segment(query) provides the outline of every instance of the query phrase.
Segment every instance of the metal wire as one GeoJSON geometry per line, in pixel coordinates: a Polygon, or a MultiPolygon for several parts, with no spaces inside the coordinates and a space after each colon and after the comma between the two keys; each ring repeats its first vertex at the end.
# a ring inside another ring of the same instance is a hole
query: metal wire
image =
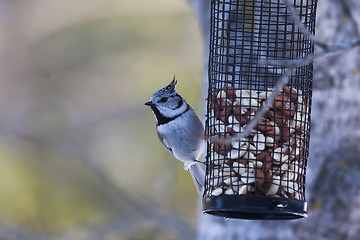
{"type": "Polygon", "coordinates": [[[277,95],[273,105],[248,137],[229,143],[220,141],[241,133],[271,93],[279,78],[284,74],[286,66],[280,64],[273,66],[261,64],[261,60],[288,60],[305,57],[313,53],[314,45],[295,20],[296,16],[309,33],[314,33],[316,0],[291,0],[292,10],[281,0],[212,0],[209,66],[209,85],[206,128],[206,134],[218,141],[208,141],[207,164],[204,198],[212,196],[229,195],[254,195],[295,199],[305,201],[305,176],[310,134],[310,122],[312,83],[312,64],[299,66],[281,93],[277,95]]]}

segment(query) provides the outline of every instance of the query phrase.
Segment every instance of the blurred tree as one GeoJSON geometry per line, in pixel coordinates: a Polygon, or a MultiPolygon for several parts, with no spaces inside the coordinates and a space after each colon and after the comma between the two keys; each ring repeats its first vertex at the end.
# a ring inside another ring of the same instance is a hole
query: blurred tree
{"type": "Polygon", "coordinates": [[[0,211],[0,239],[194,239],[196,218],[196,189],[191,188],[191,178],[160,144],[156,136],[152,114],[144,107],[144,103],[154,90],[172,78],[174,72],[182,83],[179,87],[189,100],[194,102],[200,88],[201,48],[200,34],[189,6],[182,0],[166,2],[160,0],[140,1],[109,0],[103,1],[69,0],[59,1],[37,0],[32,1],[21,0],[17,1],[0,1],[0,109],[2,113],[0,120],[0,211]]]}

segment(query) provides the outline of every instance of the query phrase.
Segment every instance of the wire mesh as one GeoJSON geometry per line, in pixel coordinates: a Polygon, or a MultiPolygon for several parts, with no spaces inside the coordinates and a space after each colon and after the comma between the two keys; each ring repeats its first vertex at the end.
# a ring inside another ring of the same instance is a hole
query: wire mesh
{"type": "MultiPolygon", "coordinates": [[[[223,196],[232,198],[257,196],[300,201],[305,203],[305,176],[310,134],[310,121],[312,82],[312,64],[300,65],[295,71],[288,83],[276,97],[272,106],[247,137],[229,142],[224,141],[243,132],[273,91],[276,84],[286,70],[286,66],[279,63],[273,66],[261,64],[261,59],[274,60],[288,60],[301,58],[313,53],[313,45],[309,35],[301,28],[300,21],[310,34],[314,33],[315,21],[316,0],[289,0],[290,4],[286,4],[285,0],[211,0],[211,26],[209,68],[209,85],[206,128],[206,134],[216,140],[207,142],[207,165],[203,206],[205,213],[209,208],[208,200],[223,196]]],[[[222,207],[221,211],[217,209],[209,213],[224,215],[228,217],[235,216],[222,207]]],[[[284,211],[289,202],[275,201],[276,205],[284,211]]],[[[299,210],[304,217],[304,203],[299,210]]],[[[257,215],[255,219],[265,217],[257,215]]],[[[290,215],[282,218],[292,218],[290,215]]],[[[270,214],[270,218],[277,218],[270,214]]]]}

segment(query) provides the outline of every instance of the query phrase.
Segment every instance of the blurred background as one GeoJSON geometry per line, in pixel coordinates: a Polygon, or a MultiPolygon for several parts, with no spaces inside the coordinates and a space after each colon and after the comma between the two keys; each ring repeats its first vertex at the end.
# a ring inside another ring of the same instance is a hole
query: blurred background
{"type": "MultiPolygon", "coordinates": [[[[299,221],[260,221],[226,220],[199,214],[200,205],[197,192],[189,173],[183,170],[182,164],[169,154],[158,140],[155,130],[155,120],[150,110],[143,105],[155,91],[169,83],[175,74],[179,81],[177,90],[200,113],[204,100],[202,87],[203,59],[208,44],[203,43],[202,30],[195,13],[185,0],[151,0],[147,1],[101,0],[62,0],[0,0],[0,240],[90,240],[195,239],[243,239],[262,240],[315,239],[320,240],[357,239],[360,233],[360,180],[360,116],[360,51],[359,47],[330,54],[314,61],[314,82],[310,154],[307,171],[307,200],[309,204],[309,218],[299,221]]],[[[328,0],[319,2],[317,14],[316,35],[320,40],[333,44],[360,37],[360,2],[356,0],[328,0]]],[[[189,0],[200,17],[206,33],[208,0],[189,0]]]]}
{"type": "Polygon", "coordinates": [[[155,91],[169,83],[175,74],[179,82],[177,89],[199,113],[203,102],[201,87],[203,45],[200,27],[195,15],[185,0],[160,1],[88,0],[64,1],[46,0],[1,0],[0,5],[0,224],[0,239],[179,239],[187,234],[189,238],[194,235],[197,218],[197,193],[189,173],[184,171],[182,164],[169,154],[158,140],[155,130],[155,121],[152,112],[143,105],[155,91]]]}

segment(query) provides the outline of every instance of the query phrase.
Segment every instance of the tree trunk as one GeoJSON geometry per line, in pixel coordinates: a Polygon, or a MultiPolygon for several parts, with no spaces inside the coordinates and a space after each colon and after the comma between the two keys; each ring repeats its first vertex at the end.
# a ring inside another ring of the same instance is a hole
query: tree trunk
{"type": "MultiPolygon", "coordinates": [[[[200,214],[198,232],[198,239],[295,239],[357,239],[360,234],[360,199],[358,195],[360,191],[360,141],[360,51],[358,47],[353,49],[339,52],[315,60],[314,67],[311,138],[310,143],[310,155],[308,161],[306,185],[306,195],[309,208],[307,219],[286,221],[261,221],[227,220],[217,217],[200,214]]],[[[317,38],[331,44],[352,39],[359,38],[360,27],[360,2],[356,0],[329,0],[318,2],[316,34],[317,38]]],[[[199,6],[196,11],[201,21],[204,31],[206,56],[208,56],[208,35],[209,23],[208,12],[209,0],[194,0],[189,2],[194,6],[199,6]]],[[[204,86],[207,86],[207,74],[204,78],[204,86]]]]}

